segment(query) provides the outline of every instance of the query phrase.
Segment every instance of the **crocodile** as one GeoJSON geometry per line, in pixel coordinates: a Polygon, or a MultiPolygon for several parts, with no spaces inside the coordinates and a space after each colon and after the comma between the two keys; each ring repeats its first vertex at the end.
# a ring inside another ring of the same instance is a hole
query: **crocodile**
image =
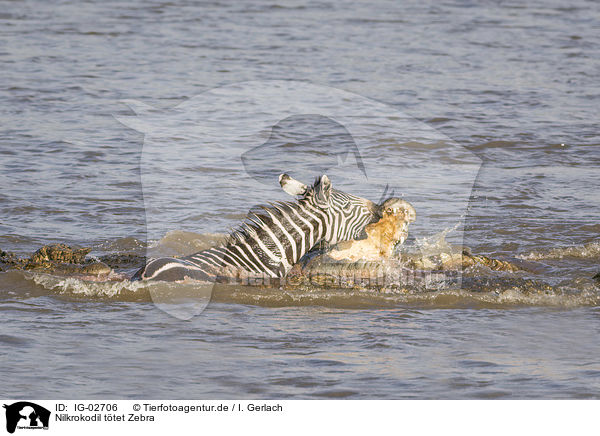
{"type": "Polygon", "coordinates": [[[86,259],[92,248],[74,248],[61,243],[43,246],[39,249],[28,258],[22,258],[13,253],[0,250],[0,267],[4,266],[6,268],[48,273],[52,274],[65,275],[108,276],[111,272],[112,268],[104,262],[86,259]]]}

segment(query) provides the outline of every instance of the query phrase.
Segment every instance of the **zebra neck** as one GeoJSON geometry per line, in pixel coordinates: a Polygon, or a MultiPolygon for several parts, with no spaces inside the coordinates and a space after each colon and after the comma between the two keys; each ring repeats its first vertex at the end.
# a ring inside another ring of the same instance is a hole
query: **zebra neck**
{"type": "Polygon", "coordinates": [[[242,236],[235,236],[224,248],[228,254],[224,260],[253,272],[265,273],[273,277],[282,277],[286,275],[295,263],[321,241],[326,234],[326,228],[330,218],[325,212],[310,203],[301,201],[297,203],[281,203],[269,208],[265,208],[261,215],[254,215],[251,219],[257,225],[245,230],[242,236]]]}

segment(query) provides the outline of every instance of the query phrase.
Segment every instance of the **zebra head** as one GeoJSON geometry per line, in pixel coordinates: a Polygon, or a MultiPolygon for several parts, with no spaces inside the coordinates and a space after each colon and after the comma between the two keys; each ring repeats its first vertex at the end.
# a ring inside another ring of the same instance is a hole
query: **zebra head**
{"type": "Polygon", "coordinates": [[[322,236],[322,241],[330,244],[358,238],[362,236],[367,225],[380,219],[381,215],[380,207],[371,201],[333,188],[330,179],[325,175],[319,177],[311,187],[292,178],[286,174],[279,175],[280,185],[285,192],[293,196],[301,196],[298,203],[308,209],[316,210],[317,216],[322,217],[324,234],[322,236]]]}

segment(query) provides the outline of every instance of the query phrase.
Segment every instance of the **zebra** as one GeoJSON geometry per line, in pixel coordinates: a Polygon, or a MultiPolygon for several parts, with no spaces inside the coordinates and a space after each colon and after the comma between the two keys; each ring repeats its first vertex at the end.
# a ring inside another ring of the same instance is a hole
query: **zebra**
{"type": "Polygon", "coordinates": [[[361,237],[367,225],[382,218],[380,207],[369,200],[334,189],[326,174],[317,178],[311,187],[285,174],[280,174],[279,181],[282,189],[290,195],[300,197],[295,201],[269,203],[269,206],[261,206],[259,210],[248,214],[248,220],[230,234],[224,244],[180,258],[173,257],[153,259],[133,275],[132,280],[180,281],[187,279],[209,281],[235,277],[239,278],[241,274],[261,275],[273,279],[283,278],[301,258],[320,242],[331,244],[361,237]]]}

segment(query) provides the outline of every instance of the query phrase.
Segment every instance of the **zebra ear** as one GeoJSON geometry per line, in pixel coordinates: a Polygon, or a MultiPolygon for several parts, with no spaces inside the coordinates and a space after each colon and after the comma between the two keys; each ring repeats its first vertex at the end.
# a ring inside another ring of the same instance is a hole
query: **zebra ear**
{"type": "Polygon", "coordinates": [[[329,204],[330,197],[332,188],[331,183],[329,179],[326,175],[322,175],[315,187],[315,199],[318,204],[325,206],[329,204]]]}
{"type": "Polygon", "coordinates": [[[305,195],[308,189],[307,185],[304,184],[292,178],[286,174],[281,174],[279,177],[279,182],[283,190],[287,193],[292,196],[301,195],[305,195]]]}

